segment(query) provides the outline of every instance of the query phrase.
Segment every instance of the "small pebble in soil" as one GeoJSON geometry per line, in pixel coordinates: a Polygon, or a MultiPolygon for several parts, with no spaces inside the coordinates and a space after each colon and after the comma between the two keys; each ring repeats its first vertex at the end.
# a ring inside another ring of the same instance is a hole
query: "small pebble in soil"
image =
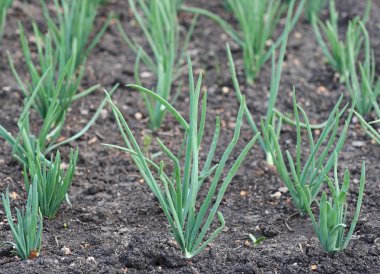
{"type": "Polygon", "coordinates": [[[318,266],[314,264],[313,263],[310,267],[310,268],[312,271],[316,271],[318,268],[318,266]]]}
{"type": "Polygon", "coordinates": [[[352,146],[357,147],[362,147],[366,145],[366,142],[362,141],[354,141],[350,144],[352,144],[352,146]]]}
{"type": "Polygon", "coordinates": [[[222,91],[224,94],[228,94],[230,90],[228,87],[224,86],[222,89],[222,91]]]}
{"type": "Polygon", "coordinates": [[[134,117],[136,118],[134,119],[141,120],[143,116],[142,115],[140,112],[136,112],[138,113],[135,113],[134,117]]]}
{"type": "Polygon", "coordinates": [[[103,120],[107,118],[108,114],[108,111],[106,109],[102,109],[100,113],[100,115],[103,120]]]}
{"type": "Polygon", "coordinates": [[[274,194],[270,195],[272,199],[273,198],[277,199],[281,198],[281,194],[282,195],[280,191],[275,192],[274,194]]]}
{"type": "Polygon", "coordinates": [[[153,74],[147,71],[143,71],[145,72],[141,72],[140,77],[143,78],[150,78],[152,75],[153,74]]]}
{"type": "Polygon", "coordinates": [[[6,86],[2,88],[2,91],[8,92],[12,89],[11,88],[10,86],[6,86]]]}
{"type": "Polygon", "coordinates": [[[302,38],[302,34],[300,32],[296,32],[295,31],[294,36],[296,39],[301,39],[302,38]]]}
{"type": "Polygon", "coordinates": [[[15,192],[11,192],[10,195],[9,195],[12,200],[16,200],[19,199],[19,195],[15,192]]]}
{"type": "Polygon", "coordinates": [[[288,188],[286,187],[280,187],[278,190],[282,193],[287,193],[288,192],[288,188]]]}
{"type": "Polygon", "coordinates": [[[242,190],[241,192],[240,190],[240,195],[241,197],[245,197],[247,194],[247,192],[242,190]]]}
{"type": "Polygon", "coordinates": [[[317,93],[320,94],[326,94],[324,95],[329,94],[329,90],[324,86],[319,86],[317,89],[317,93]]]}
{"type": "Polygon", "coordinates": [[[86,259],[86,263],[89,264],[96,264],[97,263],[94,257],[89,257],[86,259]]]}
{"type": "Polygon", "coordinates": [[[80,109],[80,111],[81,115],[85,116],[89,114],[89,110],[87,109],[80,109]]]}
{"type": "Polygon", "coordinates": [[[67,247],[65,247],[65,246],[61,248],[61,252],[65,255],[70,255],[71,254],[71,250],[67,247]]]}
{"type": "Polygon", "coordinates": [[[88,143],[90,145],[94,144],[95,142],[96,144],[97,138],[95,136],[89,140],[88,143]]]}

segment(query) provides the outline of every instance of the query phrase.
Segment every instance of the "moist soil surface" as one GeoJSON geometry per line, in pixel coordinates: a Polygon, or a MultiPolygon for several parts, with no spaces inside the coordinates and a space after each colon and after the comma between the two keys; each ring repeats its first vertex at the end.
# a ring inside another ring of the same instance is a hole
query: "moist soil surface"
{"type": "MultiPolygon", "coordinates": [[[[375,144],[366,136],[357,120],[351,121],[348,139],[340,157],[339,176],[348,167],[353,178],[349,198],[349,216],[352,217],[358,192],[361,161],[367,163],[367,181],[361,214],[351,243],[345,251],[334,255],[327,254],[321,249],[309,219],[298,215],[288,193],[283,191],[283,184],[275,170],[267,164],[259,145],[255,145],[230,185],[220,207],[226,221],[226,229],[204,251],[190,261],[184,258],[170,233],[170,229],[157,200],[142,179],[130,158],[124,153],[103,147],[102,143],[123,144],[111,110],[107,106],[95,125],[79,140],[61,148],[62,155],[67,155],[71,147],[79,147],[80,154],[75,178],[70,192],[71,208],[64,203],[55,219],[44,221],[43,247],[39,258],[21,262],[8,246],[0,247],[0,273],[278,273],[380,273],[380,164],[380,146],[375,144]],[[261,245],[254,248],[248,237],[249,233],[267,238],[261,245]]],[[[225,42],[231,43],[242,91],[246,94],[248,105],[257,120],[266,110],[271,68],[269,62],[265,65],[253,87],[244,84],[241,49],[213,22],[203,16],[199,21],[189,48],[195,72],[204,74],[204,87],[209,93],[207,123],[201,159],[205,161],[207,149],[212,139],[215,116],[221,115],[222,131],[216,160],[220,158],[232,135],[238,108],[229,74],[225,49],[225,42]]],[[[325,60],[316,42],[310,24],[302,19],[290,35],[277,106],[283,112],[292,113],[292,88],[295,87],[299,104],[306,110],[312,123],[324,122],[340,95],[344,93],[344,102],[350,102],[347,92],[325,60]]],[[[169,114],[159,132],[150,131],[143,101],[137,92],[127,90],[123,84],[133,83],[133,68],[135,55],[119,37],[114,23],[88,58],[86,75],[82,82],[82,89],[98,83],[108,90],[116,83],[122,84],[113,97],[125,116],[138,141],[142,143],[145,136],[160,137],[170,148],[177,149],[183,132],[169,114]]],[[[17,121],[23,102],[21,92],[9,69],[6,52],[9,51],[22,78],[28,80],[20,47],[17,26],[18,20],[23,23],[32,40],[32,19],[44,28],[39,1],[35,0],[27,2],[16,1],[9,14],[4,37],[0,44],[0,123],[12,133],[17,135],[17,121]]],[[[2,140],[0,144],[0,190],[4,191],[8,187],[13,196],[12,204],[21,207],[26,199],[21,166],[11,157],[11,147],[2,140]]],[[[81,129],[94,113],[105,94],[99,91],[73,104],[68,115],[63,136],[67,138],[81,129]]],[[[105,5],[100,10],[95,29],[99,29],[109,12],[113,11],[120,19],[128,34],[141,43],[145,43],[128,7],[127,1],[119,0],[105,5]]],[[[342,0],[336,2],[341,15],[340,28],[344,33],[348,20],[364,11],[366,1],[342,0]]],[[[380,62],[379,3],[374,2],[368,27],[377,61],[380,62]]],[[[236,24],[220,0],[209,1],[193,0],[188,4],[205,8],[236,24]]],[[[295,129],[284,124],[280,145],[294,153],[295,129]]],[[[0,241],[12,241],[11,233],[2,206],[0,212],[0,241]]],[[[183,89],[174,106],[187,118],[189,99],[187,87],[183,89]]],[[[229,165],[252,135],[251,129],[245,124],[238,144],[229,165]]],[[[188,29],[192,15],[180,13],[180,24],[188,29]]],[[[155,78],[144,72],[144,86],[154,88],[155,78]]],[[[151,153],[159,151],[158,144],[154,141],[147,149],[151,153]]],[[[321,19],[328,19],[328,13],[324,12],[321,19]]],[[[186,73],[176,83],[183,79],[186,87],[186,73]]],[[[279,29],[284,28],[281,20],[279,29]]],[[[201,193],[202,198],[205,194],[205,188],[201,193]]],[[[141,73],[147,70],[142,66],[141,73]]]]}

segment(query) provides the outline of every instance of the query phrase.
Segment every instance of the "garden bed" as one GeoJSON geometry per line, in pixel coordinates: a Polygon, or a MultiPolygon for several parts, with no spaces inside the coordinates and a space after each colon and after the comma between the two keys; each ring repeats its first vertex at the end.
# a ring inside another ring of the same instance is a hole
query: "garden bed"
{"type": "MultiPolygon", "coordinates": [[[[308,218],[297,215],[291,200],[274,168],[269,167],[259,146],[255,145],[230,185],[220,207],[226,221],[224,232],[211,243],[207,249],[191,260],[185,259],[170,234],[170,230],[158,202],[142,179],[136,167],[125,153],[103,147],[102,143],[122,144],[122,140],[110,108],[106,108],[93,128],[70,146],[79,148],[80,153],[75,179],[69,194],[73,207],[63,206],[55,219],[44,221],[43,246],[40,256],[34,260],[22,261],[12,254],[7,246],[0,248],[0,273],[7,273],[280,273],[380,273],[380,146],[373,143],[365,134],[357,120],[353,119],[345,146],[340,156],[340,174],[346,166],[355,178],[359,178],[362,159],[367,163],[367,183],[360,217],[353,240],[345,251],[332,256],[322,250],[308,218]],[[249,233],[267,238],[262,244],[254,248],[248,237],[249,233]]],[[[230,41],[243,91],[247,97],[247,104],[256,117],[265,112],[271,72],[270,61],[265,65],[254,86],[245,86],[240,50],[216,24],[206,18],[200,17],[189,49],[195,72],[204,74],[204,85],[209,92],[207,122],[213,126],[216,115],[221,115],[222,127],[219,149],[225,148],[232,137],[238,107],[228,69],[225,43],[230,41]]],[[[301,20],[290,35],[277,106],[284,113],[292,111],[292,87],[296,88],[298,101],[308,114],[312,123],[325,121],[340,95],[346,91],[327,64],[317,44],[310,24],[301,20]]],[[[144,103],[138,93],[126,89],[122,85],[134,82],[133,71],[135,56],[120,38],[116,28],[112,26],[91,54],[87,63],[87,72],[82,84],[83,88],[99,83],[108,90],[116,83],[122,84],[114,96],[115,102],[120,108],[138,140],[142,142],[145,135],[159,136],[168,147],[176,147],[182,133],[178,124],[168,115],[159,133],[149,132],[144,103]]],[[[29,3],[17,1],[10,11],[4,37],[0,44],[0,124],[14,133],[18,131],[16,121],[22,106],[22,95],[8,67],[6,50],[12,54],[17,68],[25,74],[17,29],[19,19],[31,34],[31,18],[44,25],[38,0],[29,3]]],[[[21,206],[25,194],[20,165],[12,158],[10,145],[0,140],[0,192],[8,187],[13,194],[15,204],[21,206]]],[[[69,136],[81,129],[91,117],[105,95],[100,91],[72,105],[63,136],[69,136]]],[[[98,28],[111,10],[116,13],[130,36],[142,40],[129,11],[127,1],[119,0],[107,4],[101,9],[97,22],[98,28]]],[[[374,2],[368,27],[378,64],[380,60],[380,2],[374,2]]],[[[340,0],[336,3],[342,18],[341,26],[343,30],[349,19],[363,12],[366,1],[340,0]]],[[[192,0],[187,4],[208,9],[233,23],[232,17],[227,13],[221,1],[192,0]]],[[[296,135],[294,128],[284,125],[280,143],[286,148],[294,148],[296,135]]],[[[2,206],[0,212],[0,242],[12,239],[2,206]]],[[[175,105],[186,118],[188,110],[188,91],[185,87],[175,105]]],[[[352,214],[360,182],[354,180],[351,189],[349,209],[352,214]]],[[[239,149],[252,137],[251,129],[244,125],[239,149]]],[[[214,127],[206,127],[204,144],[211,143],[214,127]]],[[[181,23],[188,27],[193,16],[181,12],[181,23]]],[[[149,76],[143,80],[146,87],[153,87],[155,78],[149,76]]],[[[148,150],[155,153],[159,148],[154,141],[148,150]]],[[[200,158],[206,159],[206,147],[200,158]]],[[[66,145],[63,149],[67,153],[70,147],[66,145]]],[[[349,98],[346,94],[344,101],[348,102],[349,98]]],[[[328,14],[322,13],[322,19],[328,14]]]]}

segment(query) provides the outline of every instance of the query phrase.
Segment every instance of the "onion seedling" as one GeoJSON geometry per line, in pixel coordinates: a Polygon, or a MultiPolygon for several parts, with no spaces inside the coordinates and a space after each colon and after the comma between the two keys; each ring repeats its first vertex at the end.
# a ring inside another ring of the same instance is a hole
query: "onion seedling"
{"type": "Polygon", "coordinates": [[[333,147],[338,154],[343,147],[347,134],[349,123],[354,112],[351,110],[338,139],[338,131],[340,118],[347,106],[345,106],[341,112],[339,110],[342,100],[342,96],[338,101],[331,113],[327,121],[325,126],[316,142],[310,127],[309,121],[305,112],[296,102],[295,92],[293,95],[293,105],[297,131],[296,146],[296,160],[293,159],[289,151],[286,151],[285,158],[278,141],[278,134],[274,129],[272,125],[266,125],[264,121],[261,122],[261,127],[263,134],[263,140],[271,150],[273,157],[274,164],[285,185],[289,190],[294,205],[302,214],[306,213],[307,208],[312,202],[318,194],[324,181],[326,175],[332,169],[334,162],[334,155],[329,153],[333,147]],[[300,115],[299,112],[301,112],[307,131],[310,147],[309,156],[303,164],[301,160],[302,153],[300,115]],[[301,198],[300,187],[306,194],[307,199],[301,198]],[[286,165],[285,160],[286,158],[289,165],[286,165]]]}
{"type": "Polygon", "coordinates": [[[109,98],[109,102],[112,108],[124,141],[127,147],[108,145],[108,146],[120,149],[129,153],[144,179],[157,198],[170,225],[173,235],[186,258],[191,258],[206,248],[209,243],[222,232],[225,225],[225,221],[221,212],[217,212],[226,190],[245,157],[252,147],[260,134],[255,135],[244,148],[220,184],[219,180],[232,151],[238,142],[244,113],[245,99],[241,102],[233,138],[226,148],[218,164],[211,166],[218,141],[220,130],[220,119],[216,117],[216,125],[214,135],[205,164],[200,171],[199,167],[200,163],[199,154],[204,132],[207,104],[207,92],[203,93],[200,121],[198,125],[198,106],[201,93],[202,76],[199,77],[195,86],[190,57],[188,63],[190,102],[189,124],[171,104],[154,92],[135,85],[130,86],[161,102],[166,108],[177,120],[185,130],[185,135],[177,157],[159,138],[157,141],[164,154],[172,161],[173,165],[171,176],[167,174],[166,170],[169,165],[162,161],[158,164],[144,156],[126,121],[121,113],[109,98]],[[200,201],[199,192],[207,178],[211,181],[203,202],[200,201]],[[220,227],[209,234],[209,230],[216,214],[220,223],[220,227]],[[180,165],[184,157],[184,164],[180,165]]]}
{"type": "Polygon", "coordinates": [[[380,123],[380,119],[370,122],[368,122],[363,118],[364,117],[357,112],[355,110],[354,112],[356,116],[359,120],[362,126],[365,130],[367,135],[380,145],[380,132],[373,127],[372,125],[380,123]]]}
{"type": "Polygon", "coordinates": [[[16,80],[25,98],[30,99],[32,92],[41,81],[42,75],[46,74],[43,82],[38,91],[37,95],[32,104],[33,108],[37,110],[42,119],[46,119],[50,104],[58,104],[61,114],[56,116],[55,126],[63,122],[66,113],[72,102],[89,94],[99,88],[99,84],[79,93],[78,94],[80,84],[84,71],[83,69],[78,74],[75,66],[77,53],[76,39],[72,45],[73,55],[67,60],[61,55],[65,52],[53,44],[50,31],[46,34],[42,34],[38,28],[34,23],[33,25],[38,55],[38,61],[34,62],[32,57],[34,53],[30,50],[30,46],[21,23],[19,27],[22,50],[25,59],[26,65],[30,75],[30,83],[24,84],[14,66],[11,56],[8,54],[10,66],[16,80]]]}
{"type": "MultiPolygon", "coordinates": [[[[289,32],[282,34],[270,47],[269,42],[272,38],[279,21],[286,10],[287,6],[280,1],[274,0],[227,0],[228,6],[232,11],[239,25],[239,30],[235,29],[226,21],[217,15],[203,9],[191,7],[183,6],[182,10],[206,16],[218,23],[226,32],[243,50],[243,55],[244,69],[248,83],[253,84],[262,67],[273,54],[276,48],[280,46],[283,40],[284,36],[288,36],[290,29],[292,29],[298,21],[300,15],[305,1],[301,0],[293,18],[288,16],[286,24],[289,24],[289,32]]],[[[288,11],[292,10],[296,1],[292,0],[288,11]]]]}
{"type": "MultiPolygon", "coordinates": [[[[56,94],[49,107],[47,114],[40,127],[38,134],[35,135],[31,130],[29,116],[30,111],[41,87],[49,72],[50,69],[47,69],[37,84],[30,97],[25,99],[23,108],[17,123],[20,132],[15,137],[0,124],[0,137],[4,139],[12,148],[12,153],[15,159],[23,165],[29,167],[28,154],[35,154],[34,147],[38,147],[41,153],[40,156],[46,159],[45,155],[63,145],[73,141],[85,134],[94,123],[99,116],[107,101],[104,99],[100,104],[97,110],[89,122],[78,132],[74,135],[64,139],[63,141],[58,142],[58,140],[61,136],[61,131],[64,125],[64,118],[60,120],[60,124],[56,124],[57,116],[62,114],[58,99],[56,101],[56,94]]],[[[110,92],[110,96],[117,90],[118,85],[115,85],[110,92]]]]}
{"type": "Polygon", "coordinates": [[[0,41],[1,39],[2,38],[6,21],[7,12],[10,7],[11,7],[13,0],[2,0],[0,3],[0,41]]]}
{"type": "Polygon", "coordinates": [[[363,33],[364,39],[364,44],[363,48],[364,52],[364,61],[359,63],[359,74],[356,67],[357,61],[354,46],[351,40],[355,38],[355,33],[349,33],[348,54],[349,72],[349,76],[346,80],[346,86],[351,96],[352,100],[356,102],[355,107],[360,114],[365,115],[374,110],[380,119],[380,108],[378,104],[377,99],[380,94],[380,83],[379,78],[376,78],[376,65],[374,53],[371,48],[369,35],[363,23],[359,20],[358,25],[359,30],[363,33]]]}
{"type": "Polygon", "coordinates": [[[28,166],[24,166],[24,180],[27,191],[29,191],[31,184],[31,180],[36,177],[37,177],[39,204],[43,216],[50,219],[54,218],[67,194],[72,182],[74,176],[78,155],[78,149],[75,153],[71,149],[69,163],[65,174],[61,166],[61,158],[60,153],[58,150],[55,157],[52,155],[49,162],[42,158],[38,147],[34,147],[36,153],[28,153],[28,166]]]}
{"type": "Polygon", "coordinates": [[[25,210],[20,210],[16,207],[17,221],[15,225],[11,212],[9,194],[9,189],[6,190],[6,194],[2,193],[2,200],[7,220],[10,226],[13,235],[14,243],[10,242],[4,243],[13,245],[16,249],[19,256],[22,260],[32,259],[39,256],[42,242],[42,238],[43,218],[39,209],[39,204],[37,187],[38,181],[37,177],[34,177],[32,186],[29,190],[27,204],[25,210]]]}
{"type": "MultiPolygon", "coordinates": [[[[275,52],[273,52],[272,57],[272,74],[270,86],[270,90],[267,110],[265,118],[265,123],[266,127],[270,124],[276,128],[277,139],[280,133],[282,124],[282,118],[276,119],[275,109],[277,97],[279,89],[282,72],[283,62],[285,57],[288,38],[291,27],[291,21],[294,2],[292,2],[290,6],[288,11],[286,23],[281,42],[281,45],[277,62],[277,64],[275,58],[275,52]]],[[[243,98],[243,95],[240,88],[237,77],[233,58],[228,43],[227,45],[227,51],[229,66],[235,92],[237,99],[241,102],[243,98]]],[[[272,148],[267,146],[273,146],[273,142],[265,143],[261,135],[259,137],[259,142],[266,155],[267,163],[273,166],[272,148]]],[[[245,106],[245,114],[249,124],[255,135],[259,132],[258,126],[254,120],[253,116],[247,106],[245,106]]]]}
{"type": "Polygon", "coordinates": [[[326,192],[323,192],[322,196],[318,203],[319,211],[319,220],[317,222],[315,217],[308,202],[307,193],[299,185],[298,188],[301,196],[305,201],[306,209],[312,221],[314,229],[317,235],[322,248],[327,252],[332,253],[339,252],[345,249],[348,245],[354,232],[359,216],[364,193],[365,181],[365,164],[363,160],[361,172],[359,192],[355,213],[348,231],[345,236],[345,232],[347,227],[346,223],[347,215],[347,204],[346,199],[350,184],[350,175],[348,170],[345,171],[342,185],[339,185],[337,167],[337,154],[335,151],[334,172],[334,181],[328,177],[326,178],[332,198],[328,199],[326,192]]]}
{"type": "MultiPolygon", "coordinates": [[[[170,100],[174,101],[172,90],[172,86],[173,82],[179,75],[188,45],[195,26],[196,18],[194,19],[186,37],[181,38],[180,27],[178,20],[178,7],[182,4],[179,0],[175,6],[172,0],[153,0],[149,1],[139,0],[129,0],[130,7],[132,10],[136,20],[144,35],[148,43],[149,49],[145,49],[132,40],[124,30],[120,22],[118,22],[118,28],[122,38],[137,55],[135,66],[135,74],[136,84],[141,85],[139,73],[140,62],[142,61],[147,67],[156,77],[157,85],[156,83],[155,92],[166,101],[170,100]],[[152,52],[153,56],[149,56],[148,52],[152,52]],[[183,39],[183,45],[179,42],[183,39]]],[[[149,118],[151,128],[155,130],[159,128],[163,122],[166,110],[162,104],[143,94],[149,118]]]]}
{"type": "Polygon", "coordinates": [[[58,138],[62,128],[63,124],[55,124],[56,116],[61,114],[59,106],[56,101],[51,104],[47,113],[48,113],[42,124],[37,139],[32,133],[30,129],[29,120],[30,110],[39,91],[44,81],[49,72],[49,68],[42,76],[31,95],[29,98],[24,100],[24,105],[17,123],[19,130],[19,132],[16,138],[2,126],[0,124],[0,136],[8,142],[12,148],[12,153],[16,160],[17,160],[24,165],[28,165],[27,156],[29,152],[35,153],[32,148],[38,144],[38,146],[42,151],[40,152],[45,153],[49,148],[49,144],[55,142],[58,138]]]}
{"type": "Polygon", "coordinates": [[[74,66],[76,68],[85,64],[86,59],[92,50],[99,42],[106,30],[111,20],[111,15],[107,20],[91,41],[90,40],[90,36],[93,31],[94,23],[97,13],[97,8],[99,4],[99,1],[89,0],[71,1],[73,0],[54,0],[54,5],[56,18],[53,18],[50,14],[48,9],[46,0],[40,0],[43,10],[43,14],[46,20],[48,29],[52,36],[56,48],[59,48],[61,55],[59,56],[61,64],[69,61],[73,57],[75,59],[74,66]],[[76,44],[75,48],[73,47],[74,43],[76,44]]]}
{"type": "Polygon", "coordinates": [[[184,4],[185,0],[176,0],[177,10],[179,10],[183,4],[184,4]]]}
{"type": "Polygon", "coordinates": [[[258,238],[257,238],[253,235],[252,234],[248,234],[249,237],[252,241],[254,247],[256,247],[262,243],[266,238],[267,237],[262,236],[258,238]]]}
{"type": "Polygon", "coordinates": [[[345,81],[349,74],[348,63],[348,43],[350,43],[353,50],[354,59],[357,59],[359,53],[363,42],[363,38],[357,24],[361,20],[365,23],[368,19],[371,6],[371,0],[368,0],[366,11],[362,19],[356,17],[350,21],[346,34],[346,38],[342,40],[339,35],[338,25],[339,15],[336,9],[334,0],[330,0],[329,5],[330,19],[325,22],[323,22],[315,16],[312,16],[312,24],[316,37],[316,39],[325,57],[332,68],[339,74],[341,83],[345,81]]]}
{"type": "Polygon", "coordinates": [[[305,4],[305,10],[304,10],[306,18],[310,23],[312,20],[313,15],[317,17],[321,10],[326,6],[327,2],[327,0],[307,0],[305,4]]]}

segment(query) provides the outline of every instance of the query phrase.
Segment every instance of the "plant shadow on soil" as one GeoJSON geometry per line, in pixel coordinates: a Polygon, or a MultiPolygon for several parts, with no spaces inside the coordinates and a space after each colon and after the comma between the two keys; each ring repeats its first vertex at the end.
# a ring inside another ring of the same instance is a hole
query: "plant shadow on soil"
{"type": "MultiPolygon", "coordinates": [[[[287,218],[296,212],[288,194],[273,196],[283,185],[275,171],[266,164],[262,151],[257,144],[248,156],[230,186],[220,207],[227,223],[223,233],[203,252],[190,261],[184,259],[173,238],[161,209],[131,160],[123,153],[102,147],[101,143],[123,143],[111,112],[108,107],[89,132],[70,146],[79,147],[80,155],[76,175],[70,194],[73,207],[63,206],[55,219],[44,222],[43,247],[40,258],[22,262],[5,247],[0,248],[0,273],[7,273],[224,273],[380,273],[380,210],[379,177],[380,146],[372,143],[355,120],[351,125],[349,136],[340,158],[340,175],[346,166],[354,177],[359,178],[361,160],[367,162],[367,182],[361,214],[354,238],[346,251],[332,256],[321,251],[310,221],[297,215],[287,218]],[[248,233],[268,238],[255,249],[250,243],[248,233]]],[[[232,90],[224,45],[227,41],[231,43],[243,91],[247,96],[247,103],[256,115],[264,113],[270,78],[270,61],[266,64],[254,87],[245,86],[242,71],[241,52],[216,24],[205,18],[200,18],[189,49],[196,72],[204,71],[204,84],[209,92],[209,112],[204,140],[205,148],[201,156],[205,159],[207,146],[211,141],[215,116],[220,114],[223,126],[219,148],[223,148],[230,140],[238,107],[232,90]]],[[[292,112],[291,90],[294,84],[299,102],[306,109],[312,123],[324,121],[344,89],[336,80],[315,41],[311,25],[301,20],[290,36],[277,107],[284,112],[292,112]]],[[[21,93],[8,68],[6,50],[10,51],[21,74],[26,76],[17,31],[17,23],[20,19],[31,33],[30,21],[31,17],[43,26],[38,0],[26,2],[16,1],[10,12],[5,34],[0,46],[0,123],[13,133],[17,132],[16,121],[22,105],[21,93]]],[[[133,66],[135,55],[120,39],[115,26],[112,26],[89,58],[83,88],[98,82],[108,89],[115,83],[133,83],[133,66]]],[[[0,192],[8,188],[18,196],[12,203],[20,207],[26,198],[20,166],[12,159],[10,146],[0,141],[0,192]]],[[[121,87],[114,97],[139,140],[149,133],[144,105],[138,94],[121,87]],[[143,120],[134,119],[137,112],[143,113],[143,120]]],[[[71,106],[64,135],[68,136],[78,131],[92,115],[104,95],[100,91],[71,106]]],[[[106,5],[100,12],[97,22],[97,29],[110,11],[116,12],[129,34],[143,41],[141,34],[131,23],[133,18],[127,7],[127,1],[118,0],[106,5]]],[[[175,147],[181,133],[173,118],[168,115],[161,131],[157,133],[169,147],[175,147]]],[[[365,1],[341,0],[336,3],[343,19],[341,26],[350,18],[364,10],[365,1]]],[[[379,7],[374,3],[369,29],[378,63],[380,59],[379,7]]],[[[233,22],[231,15],[226,12],[221,1],[207,1],[195,0],[188,3],[206,8],[233,22]]],[[[290,149],[295,146],[295,129],[284,125],[281,141],[283,146],[290,149]]],[[[0,213],[0,240],[10,241],[11,235],[2,207],[0,213]]],[[[188,97],[185,88],[175,106],[187,117],[188,97]]],[[[350,210],[354,209],[358,188],[358,181],[351,185],[350,210]]],[[[249,127],[244,125],[239,149],[252,135],[249,127]]],[[[191,20],[189,14],[181,14],[181,24],[188,26],[191,20]]],[[[154,86],[154,79],[148,78],[143,81],[148,88],[154,86]]],[[[154,141],[149,152],[156,152],[159,146],[154,141]]],[[[63,154],[68,153],[69,147],[62,147],[63,154]]],[[[320,16],[327,18],[326,12],[320,16]]],[[[238,148],[233,157],[238,155],[238,148]]]]}

